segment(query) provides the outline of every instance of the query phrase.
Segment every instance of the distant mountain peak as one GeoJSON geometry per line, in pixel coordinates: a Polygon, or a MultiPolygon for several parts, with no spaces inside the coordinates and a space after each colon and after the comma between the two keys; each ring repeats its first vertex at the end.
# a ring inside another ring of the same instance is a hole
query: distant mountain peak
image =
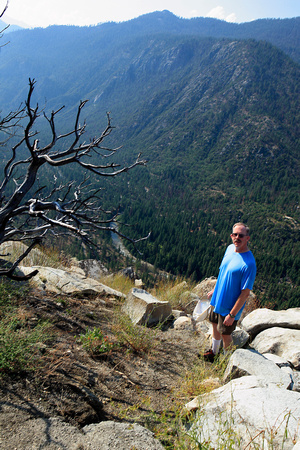
{"type": "Polygon", "coordinates": [[[4,30],[5,28],[5,33],[7,33],[17,31],[22,29],[22,27],[13,24],[11,25],[8,23],[3,22],[5,21],[0,20],[0,30],[4,30]]]}

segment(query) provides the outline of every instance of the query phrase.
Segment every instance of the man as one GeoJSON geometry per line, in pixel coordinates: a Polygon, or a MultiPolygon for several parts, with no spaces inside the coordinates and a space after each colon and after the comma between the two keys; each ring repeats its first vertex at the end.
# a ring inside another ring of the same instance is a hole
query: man
{"type": "Polygon", "coordinates": [[[248,246],[250,238],[249,228],[243,223],[236,223],[233,227],[231,236],[232,242],[228,247],[223,258],[219,271],[219,275],[214,290],[208,293],[208,298],[212,297],[211,302],[211,309],[209,319],[212,323],[213,328],[212,341],[212,348],[204,354],[204,359],[208,361],[213,362],[215,356],[218,352],[222,341],[224,350],[228,349],[232,342],[232,338],[231,334],[234,330],[244,308],[247,299],[253,286],[256,274],[256,265],[254,257],[248,246]]]}

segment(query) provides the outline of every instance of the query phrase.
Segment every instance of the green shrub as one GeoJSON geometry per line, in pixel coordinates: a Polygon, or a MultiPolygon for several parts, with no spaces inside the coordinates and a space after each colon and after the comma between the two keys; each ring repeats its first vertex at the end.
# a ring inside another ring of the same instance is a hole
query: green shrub
{"type": "Polygon", "coordinates": [[[16,286],[16,284],[5,280],[0,280],[0,319],[4,315],[7,310],[10,310],[17,305],[17,300],[23,297],[27,294],[28,289],[21,286],[16,286]]]}
{"type": "Polygon", "coordinates": [[[25,370],[34,370],[34,369],[38,359],[41,355],[39,351],[40,346],[49,339],[48,329],[50,324],[46,323],[40,323],[32,329],[28,327],[18,319],[16,313],[12,312],[4,317],[0,322],[0,373],[17,372],[21,372],[25,370]]]}
{"type": "Polygon", "coordinates": [[[78,339],[78,340],[82,345],[85,350],[92,355],[107,353],[115,349],[118,345],[110,340],[108,337],[104,335],[100,328],[95,328],[92,330],[87,330],[85,334],[81,334],[78,339]]]}
{"type": "Polygon", "coordinates": [[[19,286],[6,280],[1,280],[0,285],[0,375],[4,373],[19,372],[26,370],[32,370],[38,365],[38,361],[41,356],[39,349],[50,337],[48,330],[50,325],[47,323],[37,323],[35,327],[31,328],[26,325],[26,320],[22,320],[18,311],[18,302],[28,295],[28,288],[21,284],[19,286]]]}
{"type": "Polygon", "coordinates": [[[127,345],[133,351],[139,353],[144,353],[148,354],[156,348],[157,344],[156,335],[158,329],[152,329],[134,324],[128,316],[121,313],[116,313],[115,320],[113,327],[114,332],[116,337],[121,345],[127,345]]]}

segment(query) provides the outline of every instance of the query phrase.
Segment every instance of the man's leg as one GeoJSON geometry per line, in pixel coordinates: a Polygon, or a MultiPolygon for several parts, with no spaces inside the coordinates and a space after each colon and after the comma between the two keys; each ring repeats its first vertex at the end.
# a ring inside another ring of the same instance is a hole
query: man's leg
{"type": "Polygon", "coordinates": [[[220,334],[223,341],[223,347],[224,351],[228,350],[231,345],[232,345],[233,341],[232,336],[232,332],[235,330],[237,323],[236,319],[231,326],[225,326],[223,322],[224,322],[225,316],[220,316],[219,314],[218,319],[218,330],[217,330],[220,334]]]}
{"type": "Polygon", "coordinates": [[[222,338],[223,342],[223,346],[224,350],[228,349],[232,343],[233,342],[232,337],[231,335],[224,335],[223,333],[222,338]]]}
{"type": "Polygon", "coordinates": [[[222,335],[219,333],[218,328],[218,324],[216,323],[212,323],[213,330],[212,334],[212,338],[217,339],[215,340],[220,340],[222,339],[222,335]]]}
{"type": "Polygon", "coordinates": [[[213,326],[212,339],[212,350],[215,356],[216,355],[217,355],[221,346],[222,338],[221,334],[219,333],[217,329],[218,325],[215,323],[213,323],[212,326],[213,326]]]}
{"type": "Polygon", "coordinates": [[[213,330],[212,335],[212,348],[207,351],[203,355],[205,361],[213,362],[216,354],[218,353],[222,339],[222,337],[217,328],[218,324],[214,322],[217,321],[217,315],[213,313],[213,309],[212,309],[209,317],[209,321],[211,322],[213,330]]]}
{"type": "Polygon", "coordinates": [[[212,347],[206,352],[205,352],[203,356],[205,361],[213,362],[216,355],[218,354],[222,340],[222,335],[218,332],[217,327],[217,323],[212,322],[213,331],[212,336],[212,347]]]}

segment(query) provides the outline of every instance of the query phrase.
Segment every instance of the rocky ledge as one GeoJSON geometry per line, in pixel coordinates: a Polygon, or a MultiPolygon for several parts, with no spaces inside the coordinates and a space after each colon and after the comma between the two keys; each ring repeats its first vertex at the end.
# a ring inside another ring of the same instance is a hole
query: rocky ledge
{"type": "MultiPolygon", "coordinates": [[[[266,309],[257,309],[246,316],[234,334],[234,342],[237,348],[230,358],[224,375],[223,384],[208,394],[201,395],[184,406],[188,417],[187,431],[197,443],[208,442],[214,448],[223,448],[229,440],[234,440],[236,448],[269,448],[300,449],[300,307],[285,311],[273,311],[266,309]]],[[[85,449],[112,449],[129,450],[133,448],[141,450],[162,449],[162,444],[146,429],[136,424],[120,423],[108,420],[84,426],[81,430],[57,417],[46,418],[27,419],[18,424],[19,438],[26,436],[32,450],[41,448],[74,450],[85,449]]],[[[172,328],[178,333],[188,333],[200,336],[203,342],[208,342],[211,338],[211,326],[207,321],[197,322],[192,318],[192,311],[199,299],[205,297],[205,292],[211,289],[214,279],[205,280],[192,292],[183,292],[184,299],[190,301],[184,311],[172,311],[170,305],[157,299],[142,289],[133,289],[124,301],[123,311],[130,316],[135,323],[148,324],[158,320],[173,319],[172,328]]],[[[72,271],[62,271],[40,268],[35,283],[43,291],[64,292],[70,294],[72,286],[74,294],[88,295],[98,293],[106,293],[121,298],[126,297],[121,293],[113,290],[90,278],[77,268],[72,271]]],[[[0,441],[8,450],[15,448],[22,449],[27,447],[17,447],[18,436],[14,436],[10,444],[0,436],[0,441]]],[[[5,424],[14,423],[15,418],[9,411],[9,404],[2,404],[2,414],[7,414],[5,424]]],[[[91,402],[98,402],[93,394],[91,402]]]]}

